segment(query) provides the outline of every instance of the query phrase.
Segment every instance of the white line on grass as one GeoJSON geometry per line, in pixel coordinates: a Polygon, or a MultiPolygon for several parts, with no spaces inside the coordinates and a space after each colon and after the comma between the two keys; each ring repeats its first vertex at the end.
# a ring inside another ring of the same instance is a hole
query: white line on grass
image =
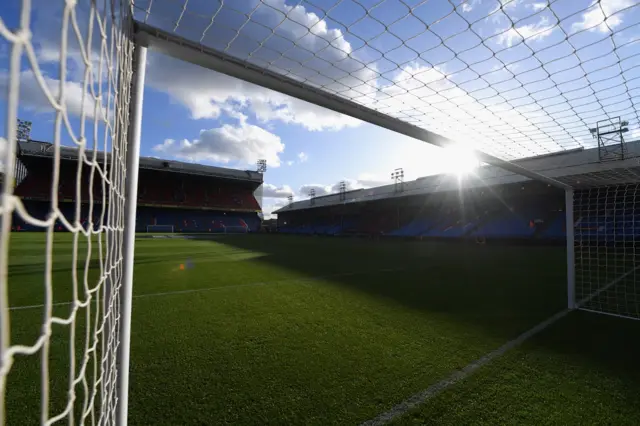
{"type": "Polygon", "coordinates": [[[476,360],[437,383],[430,386],[426,389],[412,396],[393,407],[389,411],[385,412],[370,420],[363,422],[360,426],[374,426],[383,425],[403,415],[435,396],[441,392],[471,375],[479,368],[487,364],[546,328],[568,314],[571,310],[565,309],[544,321],[493,351],[476,360]]]}
{"type": "Polygon", "coordinates": [[[610,282],[600,289],[590,295],[585,297],[577,302],[577,308],[586,310],[588,310],[582,307],[588,303],[594,298],[598,296],[602,293],[607,290],[614,285],[618,283],[628,276],[633,273],[640,268],[640,264],[624,274],[610,282]]]}
{"type": "MultiPolygon", "coordinates": [[[[362,275],[384,272],[394,272],[403,270],[407,268],[386,268],[382,269],[354,272],[349,272],[321,275],[309,277],[304,277],[264,282],[260,282],[232,285],[171,291],[133,295],[133,299],[185,294],[215,291],[236,288],[262,286],[271,285],[292,283],[313,281],[332,278],[349,276],[362,275]]],[[[34,305],[15,306],[8,309],[10,310],[24,310],[42,308],[45,304],[36,304],[34,305]]],[[[59,302],[51,304],[54,306],[65,306],[70,305],[74,302],[59,302]]]]}
{"type": "MultiPolygon", "coordinates": [[[[362,423],[361,426],[377,426],[386,424],[395,419],[403,415],[437,395],[444,390],[463,380],[472,374],[478,369],[504,354],[508,351],[516,347],[564,317],[573,310],[565,309],[548,318],[517,337],[491,352],[472,362],[460,370],[456,371],[444,379],[430,386],[426,389],[418,393],[413,395],[390,409],[374,418],[362,423]]],[[[618,283],[636,270],[640,269],[639,265],[606,285],[602,288],[578,302],[578,308],[587,303],[595,297],[612,286],[618,283]]]]}

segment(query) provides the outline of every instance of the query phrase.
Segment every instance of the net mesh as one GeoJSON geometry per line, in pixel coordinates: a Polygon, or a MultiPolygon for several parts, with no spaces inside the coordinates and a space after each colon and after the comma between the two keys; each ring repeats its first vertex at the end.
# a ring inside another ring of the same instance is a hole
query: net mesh
{"type": "Polygon", "coordinates": [[[7,71],[0,70],[0,85],[6,88],[3,166],[5,174],[1,203],[2,224],[0,244],[0,424],[52,424],[60,420],[72,424],[116,424],[120,306],[119,294],[123,273],[123,247],[125,163],[133,47],[129,32],[130,5],[128,1],[92,2],[59,1],[42,3],[23,0],[17,5],[3,5],[0,21],[0,48],[7,48],[7,71]],[[19,114],[29,114],[38,113],[40,134],[50,128],[47,138],[53,143],[33,148],[33,141],[16,144],[16,123],[19,114]],[[30,193],[44,181],[43,195],[38,204],[20,197],[23,185],[30,185],[30,193]],[[10,242],[10,231],[20,229],[44,231],[24,240],[10,242]],[[27,267],[42,273],[41,283],[31,282],[15,271],[27,267]],[[25,172],[14,189],[15,163],[25,166],[25,172]]]}
{"type": "Polygon", "coordinates": [[[615,315],[640,319],[640,292],[638,256],[636,241],[640,236],[640,183],[577,190],[574,195],[575,253],[575,272],[576,300],[582,309],[615,315]]]}
{"type": "Polygon", "coordinates": [[[637,102],[640,85],[640,46],[638,42],[640,8],[635,0],[299,0],[222,1],[184,0],[141,0],[135,2],[135,19],[239,59],[456,140],[474,144],[475,148],[507,160],[597,145],[590,131],[599,121],[619,119],[628,124],[626,137],[636,137],[640,131],[637,102]]]}

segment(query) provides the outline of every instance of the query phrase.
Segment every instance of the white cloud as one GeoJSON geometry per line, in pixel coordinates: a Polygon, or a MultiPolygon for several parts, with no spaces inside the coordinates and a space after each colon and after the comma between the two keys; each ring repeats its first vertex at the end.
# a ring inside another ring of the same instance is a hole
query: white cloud
{"type": "Polygon", "coordinates": [[[355,181],[355,182],[358,187],[365,188],[369,188],[389,184],[389,180],[384,179],[377,175],[370,173],[361,173],[355,181]]]}
{"type": "Polygon", "coordinates": [[[301,186],[299,190],[299,194],[303,197],[308,197],[311,190],[315,190],[315,196],[322,196],[330,194],[335,192],[331,185],[313,184],[306,184],[301,186]]]}
{"type": "Polygon", "coordinates": [[[541,40],[551,35],[558,27],[556,23],[551,23],[547,17],[542,17],[538,22],[531,24],[510,27],[508,30],[497,35],[495,39],[496,43],[510,47],[519,43],[524,40],[528,42],[541,40]]]}
{"type": "Polygon", "coordinates": [[[263,197],[268,198],[283,198],[285,199],[289,197],[294,195],[294,192],[290,186],[284,185],[279,187],[272,184],[264,183],[262,187],[262,193],[263,197]]]}
{"type": "Polygon", "coordinates": [[[489,15],[493,14],[498,10],[502,9],[504,11],[509,11],[514,9],[524,0],[498,0],[497,4],[489,13],[489,15]]]}
{"type": "MultiPolygon", "coordinates": [[[[352,46],[345,38],[341,30],[329,28],[327,22],[301,5],[289,6],[282,0],[269,0],[257,9],[253,18],[259,22],[274,22],[275,37],[271,37],[262,49],[246,41],[249,37],[240,37],[227,40],[217,39],[217,43],[230,42],[230,48],[236,55],[254,60],[268,61],[272,70],[283,72],[292,67],[298,69],[297,78],[332,92],[339,92],[343,96],[354,98],[373,93],[376,83],[364,84],[375,79],[375,72],[353,57],[352,46]],[[315,53],[313,64],[309,63],[309,52],[315,53]],[[315,66],[323,67],[323,73],[318,73],[315,66]],[[282,20],[284,13],[288,19],[282,20]]],[[[173,100],[187,106],[193,119],[216,118],[230,105],[234,109],[248,108],[262,122],[278,121],[302,126],[311,131],[336,130],[359,125],[361,121],[324,108],[190,64],[160,55],[149,55],[147,83],[157,90],[168,93],[173,100]]],[[[161,27],[166,23],[157,22],[161,27]]]]}
{"type": "MultiPolygon", "coordinates": [[[[420,66],[414,64],[405,67],[394,77],[393,84],[381,89],[390,96],[388,113],[392,115],[400,111],[413,110],[421,112],[413,117],[422,126],[440,134],[448,135],[457,141],[471,141],[475,147],[503,158],[515,158],[546,153],[555,142],[550,138],[539,137],[534,144],[521,143],[517,144],[511,142],[507,133],[518,131],[525,135],[529,132],[540,132],[528,117],[539,121],[541,117],[547,117],[551,114],[532,107],[513,107],[497,96],[485,96],[481,103],[477,101],[475,96],[469,94],[449,79],[445,71],[440,69],[420,66]],[[540,145],[543,141],[545,146],[540,145]]],[[[486,91],[492,94],[492,88],[486,91]]]]}
{"type": "Polygon", "coordinates": [[[262,210],[265,219],[269,219],[274,218],[273,212],[281,208],[286,206],[289,202],[287,200],[267,199],[263,201],[262,210]]]}
{"type": "MultiPolygon", "coordinates": [[[[20,83],[20,107],[42,113],[54,113],[55,110],[39,83],[34,74],[31,70],[26,70],[21,72],[19,79],[20,83]]],[[[83,110],[87,118],[93,118],[95,113],[94,109],[96,105],[94,98],[90,92],[84,92],[83,86],[78,82],[67,81],[64,85],[65,99],[64,106],[67,112],[71,115],[79,116],[83,110]]],[[[60,91],[60,80],[43,76],[44,85],[49,91],[53,99],[57,101],[60,91]]],[[[8,93],[9,76],[6,71],[0,70],[0,93],[4,94],[8,93]]],[[[102,114],[107,113],[103,109],[102,114]]]]}
{"type": "Polygon", "coordinates": [[[466,13],[470,12],[477,6],[481,4],[482,0],[466,0],[466,2],[462,4],[462,11],[466,13]]]}
{"type": "MultiPolygon", "coordinates": [[[[172,100],[185,106],[190,112],[193,119],[218,118],[223,112],[236,119],[246,120],[245,111],[254,114],[259,121],[264,123],[278,121],[288,124],[299,125],[311,131],[336,130],[360,125],[359,120],[279,93],[160,54],[150,54],[148,58],[147,85],[168,94],[172,100]]],[[[310,13],[302,6],[287,6],[284,0],[270,0],[257,10],[255,17],[264,20],[281,20],[283,12],[290,18],[275,29],[279,37],[272,37],[269,46],[279,41],[281,50],[287,50],[287,58],[294,58],[299,62],[307,61],[309,52],[317,52],[317,58],[335,67],[336,77],[342,83],[326,88],[343,91],[342,84],[355,85],[372,79],[373,73],[348,55],[353,50],[339,29],[332,29],[314,13],[310,13]],[[296,48],[288,49],[290,43],[284,40],[296,40],[296,48]]],[[[60,62],[60,30],[63,9],[48,1],[39,1],[34,42],[40,64],[54,66],[60,62]]],[[[70,28],[67,41],[67,81],[80,81],[84,75],[85,66],[76,34],[70,28]]],[[[94,27],[93,42],[90,60],[93,66],[93,76],[96,81],[100,62],[102,38],[97,23],[94,27]]],[[[77,14],[81,34],[87,35],[90,7],[79,4],[74,10],[77,14]]],[[[254,50],[255,46],[242,45],[244,38],[240,37],[232,43],[234,48],[243,50],[246,55],[254,50]]],[[[317,71],[314,76],[309,76],[309,82],[319,84],[317,71]]],[[[106,79],[108,73],[103,69],[102,80],[106,79]]],[[[110,34],[107,30],[107,44],[111,43],[110,34]]],[[[277,67],[280,63],[276,60],[272,67],[277,67]]],[[[162,28],[164,23],[154,23],[162,28]]],[[[152,18],[160,15],[151,13],[152,18]]]]}
{"type": "Polygon", "coordinates": [[[253,164],[259,159],[265,159],[270,167],[277,167],[281,164],[279,156],[284,150],[284,146],[279,137],[257,126],[243,123],[236,126],[228,124],[223,125],[222,127],[201,131],[198,139],[177,141],[168,138],[163,143],[153,147],[153,151],[177,158],[192,161],[211,161],[226,164],[230,163],[253,164]]]}
{"type": "Polygon", "coordinates": [[[294,163],[294,161],[290,160],[286,162],[287,166],[292,166],[294,163]]]}
{"type": "Polygon", "coordinates": [[[342,180],[331,185],[315,184],[306,184],[301,186],[298,193],[301,197],[305,198],[309,196],[309,191],[313,189],[316,196],[321,196],[339,193],[340,191],[341,181],[345,181],[345,187],[346,191],[350,191],[360,189],[365,189],[385,185],[390,182],[377,177],[372,174],[365,173],[360,175],[357,179],[347,178],[342,179],[342,180]]]}
{"type": "MultiPolygon", "coordinates": [[[[107,27],[106,31],[102,31],[101,25],[97,21],[105,12],[103,5],[92,2],[81,1],[75,2],[66,37],[67,46],[65,51],[66,69],[64,79],[70,81],[81,82],[87,69],[82,52],[84,50],[91,68],[90,74],[93,81],[104,83],[109,79],[109,68],[115,67],[116,47],[115,32],[110,31],[111,21],[104,23],[107,27]],[[89,28],[92,28],[91,44],[87,46],[89,39],[89,28]],[[75,32],[76,25],[79,35],[75,32]],[[89,24],[93,18],[93,25],[89,24]]],[[[34,0],[31,28],[33,32],[32,37],[36,55],[40,66],[58,68],[61,61],[61,30],[63,26],[65,6],[63,2],[59,2],[47,0],[34,0]]],[[[118,22],[120,11],[117,7],[112,9],[107,6],[114,22],[118,22]]]]}
{"type": "Polygon", "coordinates": [[[588,30],[591,31],[599,31],[605,33],[618,26],[623,22],[623,10],[634,6],[636,2],[633,0],[601,0],[593,2],[588,10],[582,15],[582,19],[571,26],[574,31],[588,30]]]}
{"type": "Polygon", "coordinates": [[[280,121],[286,124],[297,124],[311,131],[328,130],[336,130],[359,125],[361,121],[256,85],[191,64],[158,54],[150,56],[148,64],[148,84],[156,90],[168,93],[172,99],[188,108],[193,119],[205,119],[218,118],[223,111],[232,116],[245,109],[253,113],[260,122],[280,121]]]}
{"type": "Polygon", "coordinates": [[[548,3],[544,2],[538,2],[540,3],[535,3],[529,4],[526,6],[536,12],[540,11],[548,7],[548,3]]]}
{"type": "Polygon", "coordinates": [[[308,161],[309,157],[305,152],[301,152],[298,154],[298,158],[301,163],[308,161]]]}

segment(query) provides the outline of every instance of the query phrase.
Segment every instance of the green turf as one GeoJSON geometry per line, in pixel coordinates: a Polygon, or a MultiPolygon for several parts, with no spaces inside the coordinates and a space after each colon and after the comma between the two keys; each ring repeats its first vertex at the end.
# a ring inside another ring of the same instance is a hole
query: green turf
{"type": "MultiPolygon", "coordinates": [[[[565,260],[562,248],[496,246],[263,235],[219,236],[208,240],[140,239],[136,241],[131,364],[130,425],[224,424],[356,424],[373,417],[456,371],[565,307],[565,260]],[[189,259],[195,264],[191,270],[178,268],[189,259]]],[[[587,423],[621,424],[625,418],[640,424],[640,378],[637,371],[639,323],[578,312],[398,421],[436,424],[581,423],[581,412],[589,416],[587,423]]],[[[35,305],[44,302],[44,234],[14,234],[11,241],[9,294],[11,306],[35,305]]],[[[10,424],[37,424],[40,400],[40,373],[38,357],[17,357],[7,381],[7,413],[10,424]]],[[[54,325],[50,357],[51,414],[58,414],[67,402],[70,326],[54,325]]],[[[72,239],[69,234],[55,234],[52,301],[67,302],[73,293],[72,239]]],[[[42,309],[11,310],[12,344],[32,344],[40,332],[42,309]]],[[[80,265],[91,251],[91,269],[86,281],[93,285],[98,274],[97,241],[91,250],[81,241],[80,265]]],[[[83,353],[86,312],[81,308],[76,321],[76,353],[83,353]]],[[[77,402],[74,412],[79,413],[85,394],[82,383],[76,386],[77,402]]],[[[68,315],[69,305],[55,306],[55,314],[68,315]]],[[[80,296],[84,268],[79,266],[80,296]]]]}

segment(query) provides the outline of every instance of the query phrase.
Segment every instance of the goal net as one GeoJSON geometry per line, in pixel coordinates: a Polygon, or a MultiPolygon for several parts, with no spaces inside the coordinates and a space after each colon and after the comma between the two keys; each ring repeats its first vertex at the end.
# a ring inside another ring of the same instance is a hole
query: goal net
{"type": "Polygon", "coordinates": [[[150,233],[173,233],[174,231],[174,226],[172,225],[148,225],[147,228],[147,232],[150,233]]]}
{"type": "Polygon", "coordinates": [[[133,52],[129,24],[129,1],[93,2],[34,2],[25,0],[3,5],[0,19],[0,83],[0,111],[4,112],[0,134],[4,179],[0,210],[2,218],[0,240],[0,424],[117,424],[119,396],[118,388],[122,375],[119,353],[123,340],[121,325],[123,320],[122,297],[124,266],[125,182],[128,174],[126,162],[133,52]],[[43,273],[35,279],[12,275],[10,266],[26,257],[43,273]],[[23,128],[18,132],[18,119],[34,117],[34,132],[47,143],[33,142],[23,128]],[[38,204],[21,196],[24,186],[38,189],[44,195],[38,204]],[[19,228],[45,231],[35,234],[10,236],[10,230],[19,228]]]}
{"type": "Polygon", "coordinates": [[[640,183],[577,190],[574,194],[575,262],[575,298],[579,308],[596,312],[640,319],[640,272],[639,253],[636,249],[636,241],[640,240],[640,183]]]}

